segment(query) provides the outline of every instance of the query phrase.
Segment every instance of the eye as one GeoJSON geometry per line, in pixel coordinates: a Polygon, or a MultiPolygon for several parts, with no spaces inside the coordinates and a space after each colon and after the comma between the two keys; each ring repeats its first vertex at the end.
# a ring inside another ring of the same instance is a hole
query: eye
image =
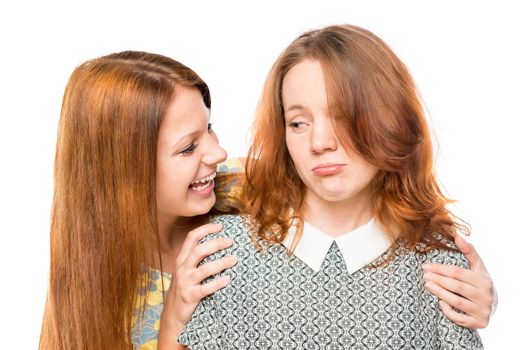
{"type": "Polygon", "coordinates": [[[196,149],[197,145],[193,143],[191,143],[191,144],[178,153],[179,154],[184,155],[188,155],[192,153],[196,149]]]}
{"type": "Polygon", "coordinates": [[[212,123],[208,123],[208,124],[207,128],[208,132],[212,130],[212,126],[213,124],[212,123]]]}
{"type": "Polygon", "coordinates": [[[304,129],[308,124],[306,122],[300,121],[293,121],[288,123],[288,127],[295,131],[300,131],[304,129]]]}

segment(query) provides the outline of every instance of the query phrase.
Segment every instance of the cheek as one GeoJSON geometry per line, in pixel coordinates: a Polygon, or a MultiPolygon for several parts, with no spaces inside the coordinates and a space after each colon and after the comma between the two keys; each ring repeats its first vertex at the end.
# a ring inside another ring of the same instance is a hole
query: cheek
{"type": "Polygon", "coordinates": [[[378,171],[375,167],[366,162],[362,162],[355,170],[356,170],[356,175],[362,185],[365,186],[372,182],[378,171]]]}
{"type": "Polygon", "coordinates": [[[290,137],[286,137],[286,144],[288,152],[289,153],[294,164],[297,169],[298,170],[303,163],[304,153],[304,149],[300,147],[300,142],[296,139],[298,138],[290,137]]]}
{"type": "Polygon", "coordinates": [[[287,148],[293,162],[296,171],[303,184],[305,184],[308,188],[314,185],[313,183],[314,179],[311,175],[309,168],[309,147],[307,138],[298,136],[299,135],[292,135],[295,137],[286,137],[286,142],[287,148]]]}
{"type": "Polygon", "coordinates": [[[157,203],[162,206],[170,206],[174,203],[180,202],[182,196],[186,194],[188,186],[192,179],[188,173],[189,166],[182,164],[173,160],[161,162],[157,165],[156,184],[157,203]]]}

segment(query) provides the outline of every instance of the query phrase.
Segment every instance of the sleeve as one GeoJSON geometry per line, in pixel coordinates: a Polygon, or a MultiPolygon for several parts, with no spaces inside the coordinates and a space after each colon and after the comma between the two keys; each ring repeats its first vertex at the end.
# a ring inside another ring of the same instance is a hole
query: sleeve
{"type": "Polygon", "coordinates": [[[211,297],[207,297],[200,302],[195,311],[190,322],[188,323],[178,339],[179,343],[186,346],[190,349],[195,350],[221,350],[227,348],[223,340],[223,328],[220,322],[218,321],[217,312],[214,301],[211,297]]]}
{"type": "MultiPolygon", "coordinates": [[[[214,294],[202,299],[193,314],[192,318],[178,338],[178,342],[194,350],[206,349],[215,350],[213,349],[221,350],[229,348],[225,339],[226,329],[225,324],[221,321],[223,318],[221,314],[222,310],[220,306],[225,300],[225,298],[220,290],[214,294]]],[[[231,254],[233,249],[238,245],[237,237],[239,230],[234,230],[242,221],[240,217],[232,216],[216,216],[210,222],[223,223],[223,230],[218,233],[206,236],[202,241],[206,241],[221,236],[227,236],[233,239],[235,242],[232,247],[222,250],[203,259],[202,264],[219,259],[224,256],[231,254]]],[[[229,269],[207,279],[204,283],[225,274],[229,275],[233,279],[234,273],[229,269]]]]}
{"type": "MultiPolygon", "coordinates": [[[[438,335],[439,349],[453,350],[457,349],[478,350],[484,349],[478,332],[474,330],[460,326],[448,319],[437,304],[437,323],[437,331],[438,335]]],[[[464,268],[468,268],[468,261],[462,253],[455,251],[445,251],[441,250],[437,255],[433,257],[431,262],[444,264],[455,265],[464,268]]]]}
{"type": "Polygon", "coordinates": [[[168,288],[171,282],[171,276],[167,274],[162,275],[159,270],[150,269],[143,272],[141,284],[145,282],[149,273],[151,279],[149,285],[142,284],[138,292],[138,300],[133,310],[133,324],[131,332],[131,341],[133,346],[133,350],[157,350],[157,342],[164,297],[163,286],[168,288]],[[150,289],[146,299],[144,300],[146,293],[146,289],[150,289]],[[145,307],[142,311],[142,305],[145,301],[145,307]]]}

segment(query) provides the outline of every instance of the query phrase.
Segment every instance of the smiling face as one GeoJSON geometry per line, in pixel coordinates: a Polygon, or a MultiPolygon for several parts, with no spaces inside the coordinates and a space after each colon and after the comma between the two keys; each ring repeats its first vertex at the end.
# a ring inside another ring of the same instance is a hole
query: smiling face
{"type": "Polygon", "coordinates": [[[305,201],[308,206],[329,205],[334,203],[351,206],[371,206],[370,184],[378,170],[354,152],[343,147],[337,138],[329,111],[324,76],[320,62],[316,60],[303,60],[291,68],[283,78],[282,95],[286,128],[286,144],[298,174],[306,187],[305,201]]]}
{"type": "Polygon", "coordinates": [[[175,88],[174,98],[168,108],[159,128],[157,144],[156,195],[158,216],[161,221],[172,222],[181,217],[190,217],[207,213],[215,203],[215,195],[213,191],[216,172],[216,165],[226,159],[227,155],[224,149],[219,146],[217,137],[209,123],[209,111],[206,107],[199,91],[195,88],[180,86],[175,88]]]}

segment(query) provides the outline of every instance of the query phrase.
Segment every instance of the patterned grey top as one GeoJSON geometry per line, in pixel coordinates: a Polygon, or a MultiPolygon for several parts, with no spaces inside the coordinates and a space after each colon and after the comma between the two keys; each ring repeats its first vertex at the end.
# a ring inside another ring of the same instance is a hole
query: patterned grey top
{"type": "Polygon", "coordinates": [[[179,339],[180,343],[186,345],[191,349],[396,349],[483,349],[477,332],[454,324],[440,311],[437,298],[425,290],[422,275],[422,263],[435,262],[467,267],[467,260],[458,252],[437,250],[424,254],[413,252],[401,247],[395,251],[393,259],[386,266],[364,267],[351,274],[347,272],[345,263],[336,243],[332,244],[320,269],[317,273],[294,255],[288,255],[284,246],[276,244],[257,250],[248,233],[245,219],[239,216],[219,216],[211,221],[223,223],[223,231],[209,238],[226,235],[235,241],[233,246],[206,259],[203,263],[219,258],[227,254],[235,254],[238,259],[237,265],[225,272],[232,277],[230,284],[213,295],[202,300],[179,339]]]}

